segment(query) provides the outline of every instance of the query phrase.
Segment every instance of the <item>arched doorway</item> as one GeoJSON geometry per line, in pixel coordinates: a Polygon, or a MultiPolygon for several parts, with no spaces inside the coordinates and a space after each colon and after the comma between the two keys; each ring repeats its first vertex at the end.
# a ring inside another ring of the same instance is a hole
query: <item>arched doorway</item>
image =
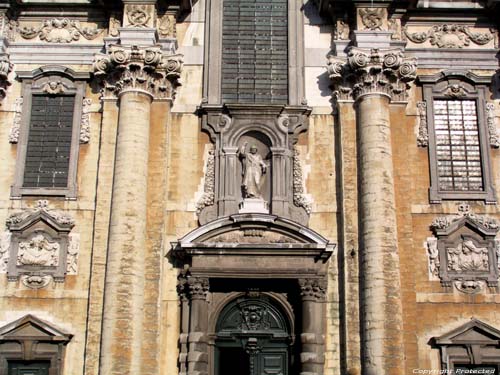
{"type": "Polygon", "coordinates": [[[268,296],[263,295],[258,297],[240,297],[228,304],[222,311],[218,319],[216,328],[215,367],[215,375],[256,375],[265,374],[288,375],[292,339],[290,322],[279,308],[268,296]]]}

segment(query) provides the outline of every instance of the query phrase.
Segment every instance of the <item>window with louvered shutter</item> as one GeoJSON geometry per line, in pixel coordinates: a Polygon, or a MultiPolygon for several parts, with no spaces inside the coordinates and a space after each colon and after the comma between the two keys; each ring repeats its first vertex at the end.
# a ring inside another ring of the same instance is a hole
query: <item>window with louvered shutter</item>
{"type": "Polygon", "coordinates": [[[230,103],[270,103],[282,104],[288,102],[288,37],[287,0],[223,0],[222,60],[222,101],[230,103]]]}
{"type": "Polygon", "coordinates": [[[68,183],[68,175],[72,137],[73,116],[75,101],[75,96],[62,96],[34,95],[32,99],[31,115],[27,145],[23,184],[24,187],[66,187],[68,183]]]}

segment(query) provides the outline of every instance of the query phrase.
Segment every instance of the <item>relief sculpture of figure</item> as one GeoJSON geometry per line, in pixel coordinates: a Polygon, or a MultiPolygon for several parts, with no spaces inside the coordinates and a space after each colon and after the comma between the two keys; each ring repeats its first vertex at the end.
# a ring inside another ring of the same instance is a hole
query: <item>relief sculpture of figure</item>
{"type": "Polygon", "coordinates": [[[243,146],[239,149],[238,153],[242,163],[242,172],[243,180],[242,185],[244,198],[258,198],[262,199],[262,193],[261,191],[263,179],[263,175],[266,173],[267,167],[262,158],[258,153],[258,148],[254,145],[252,145],[249,152],[245,151],[249,142],[245,142],[243,146]]]}

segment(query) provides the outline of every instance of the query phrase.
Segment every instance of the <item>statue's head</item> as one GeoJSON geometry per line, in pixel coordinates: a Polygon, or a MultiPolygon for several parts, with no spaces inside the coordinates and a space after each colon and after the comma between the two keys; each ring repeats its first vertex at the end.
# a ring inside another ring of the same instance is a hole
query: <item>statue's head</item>
{"type": "Polygon", "coordinates": [[[255,154],[259,151],[258,150],[256,146],[254,145],[253,144],[250,148],[250,153],[255,154]]]}

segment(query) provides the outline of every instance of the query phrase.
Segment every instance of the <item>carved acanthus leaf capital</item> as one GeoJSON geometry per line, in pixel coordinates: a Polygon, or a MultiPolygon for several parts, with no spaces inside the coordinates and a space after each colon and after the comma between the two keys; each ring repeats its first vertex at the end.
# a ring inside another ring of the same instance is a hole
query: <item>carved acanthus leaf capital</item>
{"type": "Polygon", "coordinates": [[[209,279],[204,277],[188,277],[186,288],[187,286],[188,295],[194,300],[198,299],[201,300],[206,300],[209,290],[209,279]]]}
{"type": "Polygon", "coordinates": [[[326,293],[327,287],[326,280],[320,279],[306,278],[308,279],[298,279],[301,295],[303,300],[314,301],[320,302],[326,300],[326,293]]]}
{"type": "Polygon", "coordinates": [[[103,80],[105,93],[105,97],[116,95],[117,96],[126,91],[140,91],[148,93],[155,98],[174,99],[175,88],[180,85],[179,80],[183,64],[182,55],[167,55],[157,46],[142,48],[136,46],[126,47],[114,45],[110,47],[107,54],[98,55],[94,63],[94,75],[103,80]]]}
{"type": "Polygon", "coordinates": [[[346,100],[352,99],[356,100],[366,94],[370,94],[377,93],[388,96],[393,100],[402,101],[406,99],[406,94],[411,84],[416,78],[416,58],[406,58],[402,50],[398,49],[373,49],[369,50],[355,47],[351,47],[348,53],[347,59],[343,59],[336,56],[328,56],[327,68],[329,76],[335,87],[334,95],[339,99],[346,100]]]}

